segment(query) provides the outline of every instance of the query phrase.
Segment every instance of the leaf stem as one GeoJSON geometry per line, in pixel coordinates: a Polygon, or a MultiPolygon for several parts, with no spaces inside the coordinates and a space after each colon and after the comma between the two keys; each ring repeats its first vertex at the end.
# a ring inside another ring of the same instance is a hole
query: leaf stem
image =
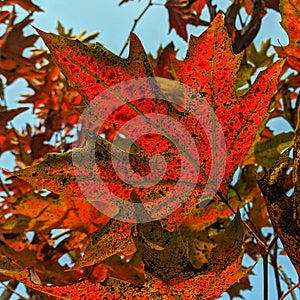
{"type": "Polygon", "coordinates": [[[280,279],[279,274],[279,270],[277,261],[278,253],[278,244],[277,239],[275,242],[273,254],[270,255],[271,261],[272,267],[273,265],[275,279],[277,291],[278,297],[279,298],[281,297],[283,293],[281,287],[280,279]]]}
{"type": "Polygon", "coordinates": [[[123,56],[122,55],[127,47],[129,43],[130,37],[130,33],[134,31],[137,25],[137,24],[144,15],[152,5],[153,5],[152,0],[149,0],[148,4],[146,6],[137,18],[134,19],[134,22],[131,29],[127,39],[123,47],[120,52],[119,56],[123,56]]]}
{"type": "Polygon", "coordinates": [[[67,229],[63,230],[63,231],[56,234],[51,237],[53,239],[51,240],[55,240],[67,234],[69,234],[73,231],[70,229],[67,229]]]}
{"type": "MultiPolygon", "coordinates": [[[[278,268],[279,274],[281,278],[287,285],[289,289],[293,287],[292,286],[296,283],[293,283],[291,279],[288,277],[286,273],[282,267],[282,266],[279,265],[278,268]]],[[[297,300],[296,296],[294,292],[295,291],[291,291],[291,293],[290,293],[293,300],[297,300]]]]}
{"type": "Polygon", "coordinates": [[[276,232],[275,234],[269,245],[267,247],[267,253],[269,253],[272,248],[275,244],[278,239],[278,235],[276,232]]]}
{"type": "Polygon", "coordinates": [[[268,300],[268,253],[264,253],[263,255],[262,253],[263,263],[263,270],[264,286],[264,300],[268,300]]]}
{"type": "Polygon", "coordinates": [[[295,289],[300,286],[300,282],[298,282],[298,283],[291,287],[287,292],[283,294],[281,298],[278,300],[282,300],[295,289]]]}

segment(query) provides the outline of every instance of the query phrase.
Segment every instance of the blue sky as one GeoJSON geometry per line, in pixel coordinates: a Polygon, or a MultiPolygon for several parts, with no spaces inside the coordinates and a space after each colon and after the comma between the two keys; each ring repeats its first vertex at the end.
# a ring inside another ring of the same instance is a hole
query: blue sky
{"type": "MultiPolygon", "coordinates": [[[[74,33],[79,33],[82,29],[86,29],[88,33],[100,30],[100,34],[96,41],[102,43],[106,47],[118,55],[127,38],[134,19],[136,18],[148,2],[147,0],[130,2],[120,7],[118,6],[119,0],[42,0],[34,0],[33,2],[41,7],[46,13],[35,13],[33,25],[45,31],[52,32],[56,32],[57,21],[61,21],[65,28],[74,28],[74,33]]],[[[147,52],[155,54],[160,44],[165,45],[172,41],[179,50],[178,57],[183,58],[187,48],[187,43],[177,36],[173,29],[168,35],[169,28],[167,10],[162,6],[152,6],[137,26],[135,31],[141,40],[147,52]]],[[[259,46],[260,42],[265,39],[271,37],[271,43],[277,45],[286,45],[288,41],[287,36],[279,24],[280,18],[279,14],[273,11],[269,11],[267,16],[263,20],[262,27],[255,41],[256,45],[259,46]]],[[[242,293],[246,299],[262,299],[262,260],[257,265],[254,270],[257,276],[251,276],[251,281],[254,287],[251,293],[242,293]]],[[[19,95],[24,92],[29,92],[22,82],[16,82],[15,86],[10,87],[7,96],[19,100],[19,95]]],[[[296,274],[285,256],[279,261],[285,268],[286,272],[296,280],[296,274]]],[[[272,270],[270,270],[270,299],[275,299],[275,293],[274,280],[272,270]]],[[[203,31],[204,27],[196,28],[190,25],[187,32],[198,35],[203,31]]],[[[225,7],[229,5],[231,1],[227,0],[214,1],[220,3],[225,7]]],[[[156,0],[156,3],[164,4],[165,0],[156,0]]],[[[225,295],[222,299],[229,299],[225,295]]],[[[292,298],[286,297],[287,300],[292,298]]]]}

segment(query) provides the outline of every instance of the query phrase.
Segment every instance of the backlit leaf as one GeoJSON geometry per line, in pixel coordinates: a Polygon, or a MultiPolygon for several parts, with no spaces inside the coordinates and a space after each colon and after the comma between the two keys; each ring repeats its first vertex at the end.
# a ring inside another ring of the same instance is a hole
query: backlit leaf
{"type": "MultiPolygon", "coordinates": [[[[234,83],[239,67],[241,55],[234,55],[220,14],[213,22],[210,28],[200,38],[192,37],[187,56],[184,61],[172,60],[173,65],[177,79],[198,91],[213,108],[222,126],[226,139],[228,154],[225,174],[226,182],[230,182],[230,177],[247,153],[251,145],[258,127],[267,115],[269,101],[276,88],[277,78],[280,72],[281,63],[276,63],[260,74],[258,78],[246,95],[237,98],[234,83]],[[198,82],[194,78],[202,78],[198,82]]],[[[90,47],[79,42],[51,34],[40,33],[71,84],[79,90],[85,98],[90,99],[113,84],[136,77],[153,76],[153,72],[146,55],[136,36],[132,35],[130,53],[128,59],[122,59],[111,53],[102,46],[90,47]]],[[[200,155],[201,174],[198,179],[198,185],[182,207],[162,221],[165,227],[172,231],[182,221],[182,217],[187,215],[196,206],[209,173],[212,158],[206,155],[210,147],[205,135],[190,117],[180,113],[167,103],[162,101],[153,106],[146,98],[133,110],[128,106],[124,106],[122,112],[114,112],[105,124],[114,131],[125,123],[128,118],[142,114],[158,112],[168,114],[183,123],[193,136],[200,155]]],[[[59,194],[80,194],[71,165],[71,153],[48,156],[44,162],[29,169],[19,171],[18,175],[26,180],[30,180],[35,188],[45,188],[59,194]]],[[[145,151],[140,150],[145,156],[132,156],[139,172],[148,172],[146,161],[154,154],[164,154],[168,162],[168,168],[165,175],[164,180],[168,182],[173,182],[178,173],[178,151],[171,146],[169,141],[160,138],[159,147],[157,147],[158,139],[146,137],[138,142],[138,146],[145,151]]],[[[111,190],[118,190],[119,196],[130,202],[133,188],[120,180],[114,171],[110,160],[111,144],[101,139],[102,146],[96,146],[101,155],[97,155],[97,163],[104,180],[112,181],[111,190]]],[[[161,183],[154,188],[133,190],[143,202],[153,201],[157,196],[161,197],[161,192],[168,193],[172,186],[161,183]]],[[[81,168],[82,175],[89,171],[83,160],[81,168]]],[[[99,191],[95,183],[89,182],[89,187],[99,191]]],[[[77,150],[88,155],[88,148],[77,150]]],[[[216,158],[220,164],[223,159],[220,155],[216,158]]],[[[220,173],[218,167],[214,165],[216,174],[220,173]]],[[[175,137],[178,133],[167,132],[175,137]]],[[[221,189],[225,190],[225,183],[221,189]]]]}
{"type": "MultiPolygon", "coordinates": [[[[19,230],[21,225],[23,227],[23,231],[52,229],[59,228],[69,228],[75,230],[79,230],[83,232],[93,232],[99,225],[104,224],[108,221],[107,217],[103,215],[83,197],[74,197],[52,194],[45,196],[39,194],[31,191],[14,200],[13,207],[11,212],[19,216],[15,221],[21,222],[21,224],[11,221],[11,223],[6,222],[6,223],[0,227],[14,231],[19,230]],[[15,227],[8,228],[9,224],[15,227]]],[[[8,200],[13,201],[12,197],[8,200]]]]}
{"type": "Polygon", "coordinates": [[[277,62],[261,73],[246,94],[240,97],[237,96],[234,85],[242,56],[233,54],[230,41],[226,32],[221,15],[219,15],[212,23],[210,28],[198,38],[192,36],[189,46],[187,56],[184,61],[173,61],[174,69],[178,80],[190,86],[197,91],[205,96],[206,101],[213,107],[224,132],[226,141],[227,151],[227,164],[224,178],[228,181],[231,174],[246,155],[252,144],[253,140],[261,122],[266,117],[271,96],[275,93],[277,80],[281,69],[281,62],[277,62]],[[195,81],[194,78],[201,78],[201,81],[195,81]]]}
{"type": "Polygon", "coordinates": [[[272,64],[274,59],[275,53],[269,54],[268,53],[270,49],[271,43],[271,39],[267,39],[267,40],[262,42],[259,50],[257,50],[253,42],[249,47],[247,51],[247,57],[250,62],[254,64],[256,68],[259,68],[266,67],[272,64]]]}
{"type": "Polygon", "coordinates": [[[92,46],[88,46],[77,40],[71,40],[62,36],[58,36],[54,34],[48,34],[38,29],[38,32],[50,50],[57,64],[60,68],[67,78],[69,83],[74,87],[89,101],[109,87],[120,82],[139,77],[149,77],[153,76],[153,72],[148,60],[147,56],[139,40],[136,35],[131,34],[130,53],[128,59],[123,59],[114,54],[99,44],[92,46]]]}
{"type": "Polygon", "coordinates": [[[286,148],[290,147],[292,145],[292,141],[294,136],[294,132],[284,132],[275,136],[271,139],[267,141],[261,143],[257,143],[255,146],[255,150],[254,150],[256,162],[263,166],[270,168],[273,164],[275,160],[279,157],[280,153],[286,148]]]}
{"type": "Polygon", "coordinates": [[[3,76],[5,76],[7,80],[7,84],[11,84],[14,80],[20,77],[27,79],[37,78],[41,78],[42,74],[34,67],[34,62],[27,58],[23,56],[23,51],[27,48],[33,46],[38,37],[37,35],[24,36],[23,31],[24,27],[28,25],[32,20],[28,17],[13,26],[12,29],[5,33],[2,41],[0,53],[1,53],[0,67],[0,71],[3,76]]]}

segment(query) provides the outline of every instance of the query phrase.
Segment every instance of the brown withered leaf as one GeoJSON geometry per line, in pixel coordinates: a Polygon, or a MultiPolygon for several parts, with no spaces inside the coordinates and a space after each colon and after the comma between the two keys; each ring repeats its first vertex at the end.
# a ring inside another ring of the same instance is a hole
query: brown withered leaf
{"type": "Polygon", "coordinates": [[[298,124],[295,135],[294,145],[293,147],[292,178],[294,185],[294,190],[291,197],[284,188],[286,185],[285,183],[288,178],[287,173],[291,166],[290,164],[289,149],[282,153],[279,158],[274,164],[266,173],[264,177],[258,181],[258,183],[264,195],[267,204],[268,212],[274,228],[276,232],[279,236],[283,244],[284,248],[292,262],[300,278],[300,194],[300,180],[299,176],[300,172],[300,125],[298,121],[298,124]]]}
{"type": "Polygon", "coordinates": [[[180,0],[167,0],[164,6],[168,9],[169,16],[170,32],[174,28],[179,36],[183,38],[186,42],[188,39],[186,26],[189,24],[196,26],[201,25],[209,25],[198,19],[205,4],[205,0],[196,0],[192,1],[180,0]]]}
{"type": "Polygon", "coordinates": [[[20,22],[15,24],[10,28],[6,32],[0,41],[1,42],[0,57],[0,72],[7,80],[6,84],[11,84],[15,80],[20,77],[27,79],[38,78],[43,77],[43,74],[36,69],[33,61],[23,56],[23,51],[27,48],[33,46],[38,37],[37,35],[24,36],[23,30],[32,20],[29,15],[20,22]]]}
{"type": "Polygon", "coordinates": [[[264,6],[264,2],[261,0],[253,0],[253,3],[248,1],[244,1],[234,0],[230,6],[227,10],[226,15],[225,22],[228,32],[233,44],[233,52],[237,54],[248,47],[256,36],[260,28],[262,19],[265,14],[264,6]],[[251,20],[244,26],[240,29],[236,29],[236,21],[240,15],[240,11],[243,6],[244,5],[248,13],[251,13],[251,20]],[[253,5],[248,5],[250,3],[253,5]]]}

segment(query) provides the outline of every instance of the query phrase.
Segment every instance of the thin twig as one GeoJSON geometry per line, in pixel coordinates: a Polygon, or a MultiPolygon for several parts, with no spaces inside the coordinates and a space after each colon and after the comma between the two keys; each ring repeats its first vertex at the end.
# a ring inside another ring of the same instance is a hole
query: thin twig
{"type": "Polygon", "coordinates": [[[264,286],[264,300],[268,300],[268,253],[264,253],[262,256],[263,260],[263,270],[264,286]]]}
{"type": "Polygon", "coordinates": [[[275,234],[269,245],[267,247],[267,252],[269,253],[272,248],[275,244],[275,243],[278,239],[278,235],[276,232],[275,234]]]}
{"type": "MultiPolygon", "coordinates": [[[[134,19],[134,22],[132,28],[130,29],[130,33],[134,31],[137,25],[137,24],[144,15],[152,5],[153,5],[152,0],[149,0],[148,4],[146,6],[137,18],[134,19]]],[[[127,47],[129,43],[130,38],[130,34],[129,34],[127,39],[123,47],[120,52],[119,56],[123,56],[122,55],[127,47]]]]}
{"type": "MultiPolygon", "coordinates": [[[[225,205],[232,211],[234,215],[237,215],[238,212],[239,214],[239,210],[235,211],[229,203],[225,198],[221,192],[217,191],[217,194],[225,205]]],[[[260,244],[265,244],[256,234],[245,221],[241,219],[242,222],[246,228],[255,238],[260,244]]]]}
{"type": "MultiPolygon", "coordinates": [[[[260,235],[259,239],[265,244],[265,241],[263,236],[257,229],[255,225],[252,221],[249,214],[248,210],[244,208],[244,210],[246,213],[248,218],[247,222],[252,226],[251,231],[252,229],[254,233],[255,232],[257,236],[260,235]]],[[[230,187],[236,194],[240,202],[244,202],[243,201],[238,191],[235,187],[231,185],[230,187]]]]}
{"type": "MultiPolygon", "coordinates": [[[[295,283],[288,277],[286,273],[282,267],[282,265],[281,267],[279,264],[278,269],[280,276],[282,279],[287,285],[290,290],[295,283]]],[[[291,296],[293,300],[297,300],[296,296],[293,290],[291,292],[291,296]]]]}
{"type": "Polygon", "coordinates": [[[63,230],[63,231],[56,234],[51,237],[52,241],[53,240],[57,239],[67,234],[69,234],[73,231],[70,229],[67,229],[63,230]]]}
{"type": "Polygon", "coordinates": [[[278,237],[276,233],[274,237],[268,246],[263,249],[261,254],[263,259],[263,269],[264,287],[264,300],[268,300],[268,293],[269,289],[268,284],[269,279],[268,274],[269,276],[268,269],[268,259],[269,253],[272,248],[274,244],[277,241],[278,237]]]}
{"type": "Polygon", "coordinates": [[[271,265],[273,266],[275,279],[276,286],[278,297],[279,298],[282,296],[283,292],[282,292],[280,280],[278,266],[277,260],[278,254],[278,244],[277,239],[274,246],[273,254],[270,255],[271,261],[271,265]]]}
{"type": "Polygon", "coordinates": [[[298,282],[298,283],[291,287],[287,292],[283,294],[281,298],[278,300],[282,300],[288,295],[295,289],[300,286],[300,282],[298,282]]]}
{"type": "Polygon", "coordinates": [[[21,298],[19,299],[27,299],[17,292],[16,293],[16,289],[19,283],[19,282],[15,280],[10,282],[6,285],[4,283],[0,283],[5,287],[5,289],[1,295],[0,294],[0,299],[3,300],[9,300],[13,294],[15,294],[21,298]]]}

